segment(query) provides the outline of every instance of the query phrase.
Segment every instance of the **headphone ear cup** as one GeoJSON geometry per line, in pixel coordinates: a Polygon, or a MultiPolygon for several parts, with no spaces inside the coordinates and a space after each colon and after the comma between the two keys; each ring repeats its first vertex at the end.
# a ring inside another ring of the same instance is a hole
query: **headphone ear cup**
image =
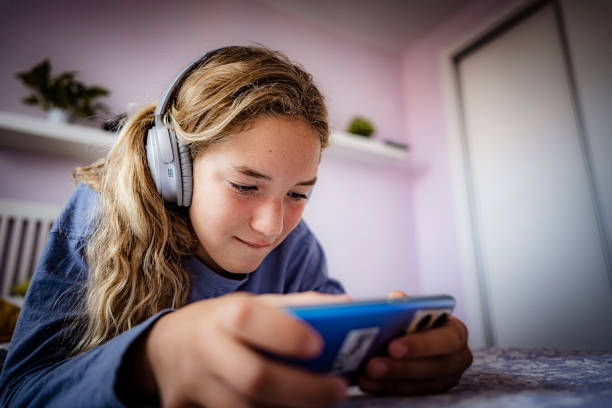
{"type": "Polygon", "coordinates": [[[161,166],[159,155],[158,147],[158,143],[156,137],[157,129],[154,127],[148,130],[146,144],[146,154],[148,167],[153,180],[157,190],[161,194],[162,192],[160,172],[161,166]]]}
{"type": "MultiPolygon", "coordinates": [[[[169,174],[168,180],[171,185],[171,193],[166,201],[174,203],[178,206],[184,206],[185,201],[183,193],[183,172],[181,152],[181,144],[176,137],[175,133],[171,129],[164,127],[167,133],[169,143],[169,147],[171,150],[171,160],[168,165],[171,166],[172,170],[169,174]],[[171,172],[172,176],[169,176],[171,172]]],[[[191,162],[189,159],[189,173],[191,166],[191,162]]]]}
{"type": "MultiPolygon", "coordinates": [[[[186,202],[183,196],[183,183],[180,147],[173,132],[167,128],[154,126],[147,132],[146,148],[147,162],[156,187],[164,201],[177,204],[179,206],[186,202]]],[[[188,148],[182,148],[186,151],[183,155],[186,159],[186,169],[188,176],[188,181],[189,185],[188,190],[188,203],[191,199],[191,162],[188,148]]]]}
{"type": "Polygon", "coordinates": [[[183,202],[178,204],[184,207],[189,207],[191,203],[192,193],[192,162],[189,147],[177,140],[178,147],[180,160],[179,159],[181,173],[182,201],[183,202]]]}

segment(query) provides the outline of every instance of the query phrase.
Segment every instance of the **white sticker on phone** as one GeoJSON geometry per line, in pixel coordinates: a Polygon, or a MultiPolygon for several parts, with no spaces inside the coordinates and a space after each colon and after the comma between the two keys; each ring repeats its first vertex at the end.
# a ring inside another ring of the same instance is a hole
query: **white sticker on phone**
{"type": "Polygon", "coordinates": [[[380,331],[380,327],[371,327],[369,328],[355,329],[350,331],[345,338],[343,343],[332,365],[332,373],[339,374],[353,371],[358,368],[380,331]]]}

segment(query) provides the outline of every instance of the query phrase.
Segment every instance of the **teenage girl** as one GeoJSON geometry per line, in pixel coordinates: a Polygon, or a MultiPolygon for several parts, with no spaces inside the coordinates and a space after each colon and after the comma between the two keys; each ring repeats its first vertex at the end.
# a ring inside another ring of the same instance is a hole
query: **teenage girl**
{"type": "MultiPolygon", "coordinates": [[[[108,157],[74,172],[79,184],[51,231],[29,288],[0,378],[1,406],[110,406],[160,404],[169,407],[190,405],[215,407],[278,406],[328,406],[344,399],[347,383],[340,377],[318,375],[268,359],[255,349],[292,357],[311,357],[320,352],[323,344],[316,333],[284,312],[281,307],[289,304],[346,301],[341,284],[328,277],[324,251],[301,218],[309,193],[316,182],[321,153],[328,143],[329,128],[325,103],[310,75],[283,55],[261,47],[226,47],[203,55],[179,73],[158,104],[144,108],[127,119],[108,157]]],[[[456,384],[473,359],[467,344],[467,329],[458,319],[450,318],[442,327],[392,340],[386,356],[371,358],[358,384],[364,391],[379,394],[410,394],[442,391],[456,384]]]]}

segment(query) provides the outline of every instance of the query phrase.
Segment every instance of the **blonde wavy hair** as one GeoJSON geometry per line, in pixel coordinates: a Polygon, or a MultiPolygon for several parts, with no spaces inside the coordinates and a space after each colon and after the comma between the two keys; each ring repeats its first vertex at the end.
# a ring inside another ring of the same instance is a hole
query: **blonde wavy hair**
{"type": "MultiPolygon", "coordinates": [[[[85,254],[88,271],[82,308],[82,317],[77,323],[79,338],[74,350],[76,354],[101,344],[166,308],[178,308],[185,304],[190,285],[188,277],[181,265],[181,257],[195,252],[198,242],[185,210],[164,202],[156,189],[147,165],[145,146],[147,130],[153,125],[155,105],[150,105],[133,114],[124,124],[114,146],[106,157],[88,166],[75,169],[75,180],[88,185],[99,193],[99,208],[85,254]]],[[[253,120],[263,115],[283,115],[306,121],[319,134],[322,148],[327,146],[329,133],[327,112],[323,97],[309,74],[282,54],[259,46],[238,46],[224,48],[206,58],[182,81],[171,102],[164,118],[165,123],[174,130],[179,141],[189,146],[192,160],[196,160],[210,146],[247,129],[253,120]]]]}

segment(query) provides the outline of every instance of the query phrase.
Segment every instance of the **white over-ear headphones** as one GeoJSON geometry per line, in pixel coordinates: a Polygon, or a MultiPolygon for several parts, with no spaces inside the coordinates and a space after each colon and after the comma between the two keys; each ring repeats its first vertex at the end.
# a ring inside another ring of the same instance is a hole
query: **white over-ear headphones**
{"type": "Polygon", "coordinates": [[[224,47],[209,52],[205,52],[193,61],[177,74],[163,94],[154,112],[154,126],[148,130],[146,141],[146,152],[148,165],[155,184],[158,191],[166,202],[173,203],[179,206],[187,207],[191,204],[192,190],[192,166],[189,148],[178,141],[173,130],[166,127],[162,118],[171,99],[177,87],[188,73],[218,51],[229,47],[224,47]]]}

